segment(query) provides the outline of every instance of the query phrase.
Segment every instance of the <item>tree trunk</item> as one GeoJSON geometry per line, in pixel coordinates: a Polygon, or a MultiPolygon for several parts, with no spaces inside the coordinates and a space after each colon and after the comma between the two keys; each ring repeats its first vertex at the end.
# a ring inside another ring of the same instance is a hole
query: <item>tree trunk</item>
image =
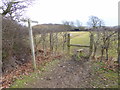
{"type": "Polygon", "coordinates": [[[109,54],[108,53],[110,41],[110,38],[108,38],[108,40],[106,42],[106,60],[108,60],[109,54]]]}
{"type": "Polygon", "coordinates": [[[95,58],[97,49],[97,47],[96,43],[94,43],[94,47],[93,58],[95,58]]]}
{"type": "Polygon", "coordinates": [[[106,48],[106,60],[108,60],[108,48],[106,48]]]}
{"type": "Polygon", "coordinates": [[[67,43],[68,50],[68,54],[70,54],[70,34],[68,34],[67,43]]]}

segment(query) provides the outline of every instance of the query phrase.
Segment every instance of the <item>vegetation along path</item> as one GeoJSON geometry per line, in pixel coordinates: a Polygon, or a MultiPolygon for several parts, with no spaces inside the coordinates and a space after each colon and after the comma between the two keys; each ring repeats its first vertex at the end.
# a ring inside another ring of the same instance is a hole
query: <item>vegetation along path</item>
{"type": "MultiPolygon", "coordinates": [[[[17,80],[12,87],[27,88],[90,88],[103,87],[117,87],[117,81],[115,82],[110,80],[110,81],[108,80],[105,86],[105,83],[106,81],[102,79],[100,79],[101,78],[105,78],[104,76],[100,76],[99,79],[98,78],[98,74],[97,76],[92,70],[93,69],[92,65],[94,64],[90,62],[92,61],[84,60],[86,59],[79,61],[81,60],[76,60],[72,59],[70,60],[57,60],[53,61],[45,66],[46,67],[40,69],[43,70],[43,74],[39,74],[33,75],[33,78],[32,76],[30,77],[34,79],[31,79],[31,81],[27,79],[22,81],[22,79],[20,83],[20,80],[17,80]],[[113,82],[115,85],[113,86],[113,82]],[[96,79],[98,79],[97,81],[96,79]],[[94,81],[95,79],[96,81],[94,81]]],[[[116,78],[115,76],[114,80],[116,78]]]]}

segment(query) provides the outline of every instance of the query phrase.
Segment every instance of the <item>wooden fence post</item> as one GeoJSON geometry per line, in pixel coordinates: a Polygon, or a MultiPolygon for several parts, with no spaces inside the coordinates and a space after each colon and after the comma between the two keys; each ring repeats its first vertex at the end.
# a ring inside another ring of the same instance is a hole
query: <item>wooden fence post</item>
{"type": "Polygon", "coordinates": [[[63,52],[65,48],[65,35],[64,33],[62,39],[63,37],[63,52]]]}
{"type": "Polygon", "coordinates": [[[43,45],[43,49],[45,52],[45,32],[44,34],[43,32],[42,37],[43,43],[42,41],[43,45]]]}
{"type": "Polygon", "coordinates": [[[56,32],[55,35],[56,40],[55,43],[56,47],[55,45],[55,54],[57,52],[58,48],[58,32],[56,32]]]}
{"type": "Polygon", "coordinates": [[[52,38],[53,40],[53,35],[54,34],[50,33],[50,51],[53,51],[53,43],[52,38]]]}
{"type": "Polygon", "coordinates": [[[70,33],[68,33],[67,36],[67,44],[68,50],[68,54],[70,54],[70,33]]]}
{"type": "Polygon", "coordinates": [[[92,54],[93,50],[93,43],[94,37],[92,33],[90,31],[90,47],[89,54],[89,58],[92,54]]]}

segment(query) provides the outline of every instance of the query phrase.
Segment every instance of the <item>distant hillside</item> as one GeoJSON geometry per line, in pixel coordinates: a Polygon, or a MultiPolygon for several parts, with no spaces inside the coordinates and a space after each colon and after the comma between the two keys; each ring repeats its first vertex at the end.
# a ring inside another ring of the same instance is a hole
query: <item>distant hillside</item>
{"type": "Polygon", "coordinates": [[[31,28],[33,28],[33,32],[45,33],[48,32],[56,32],[67,31],[72,29],[71,26],[59,24],[38,24],[40,25],[36,25],[31,28]]]}
{"type": "Polygon", "coordinates": [[[97,31],[95,30],[100,30],[101,31],[106,29],[110,31],[117,30],[118,26],[112,27],[105,27],[107,26],[104,27],[95,29],[86,27],[87,26],[83,26],[79,28],[72,27],[68,25],[58,24],[38,24],[40,25],[36,25],[31,28],[33,28],[33,32],[36,33],[42,33],[55,32],[59,32],[72,31],[80,31],[85,30],[86,31],[91,30],[95,31],[93,30],[97,31]]]}

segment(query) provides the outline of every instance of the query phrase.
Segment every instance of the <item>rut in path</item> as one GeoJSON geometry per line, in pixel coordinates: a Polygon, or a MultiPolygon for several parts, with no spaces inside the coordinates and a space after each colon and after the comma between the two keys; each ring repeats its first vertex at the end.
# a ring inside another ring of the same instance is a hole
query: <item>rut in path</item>
{"type": "Polygon", "coordinates": [[[91,86],[89,84],[89,79],[91,74],[90,70],[90,66],[86,63],[88,62],[77,61],[73,60],[67,60],[63,61],[64,60],[60,61],[61,62],[45,74],[46,75],[42,77],[40,76],[41,77],[38,76],[35,82],[31,82],[26,85],[25,87],[30,88],[91,88],[91,86]]]}

